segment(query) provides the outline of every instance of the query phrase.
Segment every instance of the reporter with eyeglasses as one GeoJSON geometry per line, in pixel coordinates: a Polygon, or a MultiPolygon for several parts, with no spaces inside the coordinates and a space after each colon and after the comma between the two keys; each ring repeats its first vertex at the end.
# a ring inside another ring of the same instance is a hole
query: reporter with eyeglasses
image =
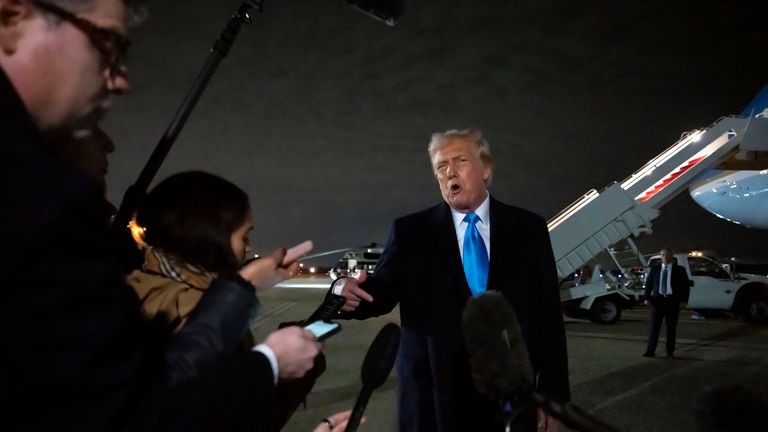
{"type": "MultiPolygon", "coordinates": [[[[209,357],[189,355],[201,352],[201,345],[240,341],[242,322],[255,299],[249,271],[219,276],[168,348],[150,337],[150,324],[141,319],[137,295],[126,285],[104,224],[103,187],[94,179],[63,161],[54,149],[57,140],[81,131],[95,130],[112,105],[114,97],[131,90],[124,59],[129,44],[128,31],[143,16],[143,6],[132,0],[0,0],[0,238],[4,239],[0,267],[4,279],[0,311],[0,389],[0,430],[188,430],[259,430],[259,421],[271,408],[275,366],[265,352],[248,352],[211,368],[209,357]],[[171,371],[189,374],[190,379],[170,388],[163,379],[171,371]]],[[[317,343],[304,332],[294,332],[289,341],[296,350],[317,343]]],[[[276,260],[268,270],[278,276],[285,271],[276,260]]]]}

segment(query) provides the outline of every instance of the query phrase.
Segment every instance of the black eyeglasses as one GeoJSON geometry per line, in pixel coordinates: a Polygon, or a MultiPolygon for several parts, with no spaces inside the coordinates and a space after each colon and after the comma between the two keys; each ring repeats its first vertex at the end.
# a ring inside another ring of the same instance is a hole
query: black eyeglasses
{"type": "Polygon", "coordinates": [[[34,1],[33,3],[41,9],[56,16],[61,19],[70,23],[83,32],[88,38],[92,44],[105,60],[111,77],[113,78],[119,74],[125,73],[125,57],[130,42],[128,38],[122,34],[114,30],[100,26],[87,19],[78,16],[73,13],[58,6],[44,1],[34,1]]]}

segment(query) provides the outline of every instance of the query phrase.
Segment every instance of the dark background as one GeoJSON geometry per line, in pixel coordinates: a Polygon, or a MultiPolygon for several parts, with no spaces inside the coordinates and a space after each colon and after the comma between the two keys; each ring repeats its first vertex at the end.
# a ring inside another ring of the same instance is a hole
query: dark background
{"type": "MultiPolygon", "coordinates": [[[[437,0],[409,1],[406,15],[391,28],[333,0],[267,0],[263,14],[244,27],[230,55],[222,63],[157,178],[182,170],[202,169],[224,176],[244,188],[252,199],[256,226],[251,241],[259,252],[311,238],[319,251],[385,241],[392,219],[440,201],[425,149],[431,132],[474,126],[482,128],[495,156],[496,170],[491,191],[500,200],[531,209],[548,219],[592,187],[600,189],[612,181],[620,181],[677,140],[682,132],[707,125],[723,115],[739,113],[768,80],[766,2],[693,2],[437,0]]],[[[134,94],[120,100],[104,126],[119,147],[111,159],[109,182],[111,200],[119,202],[126,187],[133,182],[190,87],[218,33],[238,6],[238,1],[170,0],[149,2],[149,19],[136,32],[129,59],[134,94]]],[[[638,242],[645,253],[652,252],[664,244],[677,248],[697,247],[746,258],[768,260],[767,233],[728,223],[699,208],[685,192],[663,207],[653,226],[654,233],[638,242]]]]}

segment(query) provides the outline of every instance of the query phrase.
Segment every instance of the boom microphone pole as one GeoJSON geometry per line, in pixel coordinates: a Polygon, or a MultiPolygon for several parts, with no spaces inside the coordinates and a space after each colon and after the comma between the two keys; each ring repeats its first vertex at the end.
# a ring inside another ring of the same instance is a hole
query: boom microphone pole
{"type": "MultiPolygon", "coordinates": [[[[113,236],[121,246],[132,243],[127,231],[129,222],[146,196],[148,188],[161,166],[212,76],[221,62],[228,54],[242,25],[252,22],[249,12],[252,8],[258,13],[262,12],[264,0],[244,0],[214,43],[207,60],[165,132],[158,143],[135,183],[127,188],[117,214],[113,220],[111,228],[113,236]]],[[[404,13],[404,0],[342,0],[346,3],[368,15],[391,25],[404,13]]]]}
{"type": "Polygon", "coordinates": [[[127,189],[119,209],[112,223],[111,230],[119,242],[127,236],[127,225],[135,212],[147,194],[147,190],[157,172],[164,161],[213,74],[214,74],[220,63],[228,54],[238,34],[242,24],[247,24],[251,22],[249,11],[253,8],[257,13],[261,13],[264,0],[244,0],[214,43],[210,53],[204,65],[188,93],[140,174],[136,182],[127,189]]]}

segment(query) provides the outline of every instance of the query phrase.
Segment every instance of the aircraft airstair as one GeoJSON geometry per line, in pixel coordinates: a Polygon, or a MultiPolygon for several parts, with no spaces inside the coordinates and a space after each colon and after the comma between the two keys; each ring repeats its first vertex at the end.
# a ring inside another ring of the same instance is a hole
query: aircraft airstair
{"type": "Polygon", "coordinates": [[[684,133],[682,138],[620,183],[612,183],[601,191],[591,190],[548,221],[548,225],[559,276],[564,277],[577,269],[598,254],[617,242],[651,232],[651,221],[659,215],[659,209],[677,195],[687,189],[691,181],[704,171],[718,165],[736,151],[744,136],[751,119],[734,117],[722,117],[707,128],[684,133]]]}
{"type": "Polygon", "coordinates": [[[616,243],[606,249],[618,269],[624,270],[635,267],[645,267],[648,265],[647,261],[630,236],[622,241],[616,243]]]}
{"type": "MultiPolygon", "coordinates": [[[[768,142],[768,118],[755,117],[730,116],[722,117],[709,126],[684,133],[679,140],[620,183],[613,182],[601,191],[592,189],[547,222],[559,277],[564,278],[573,273],[600,253],[607,250],[615,261],[619,258],[619,249],[610,247],[617,243],[652,232],[652,220],[659,216],[659,209],[673,198],[687,189],[692,181],[703,172],[717,166],[737,152],[743,143],[768,142]]],[[[609,296],[629,300],[618,287],[605,281],[595,281],[595,287],[579,287],[561,290],[561,301],[569,302],[577,301],[580,309],[589,310],[593,320],[600,322],[613,322],[620,313],[621,304],[614,304],[605,309],[599,298],[609,296]],[[603,307],[603,314],[594,311],[594,306],[603,307]]],[[[642,257],[635,247],[633,253],[642,261],[642,257]]]]}

